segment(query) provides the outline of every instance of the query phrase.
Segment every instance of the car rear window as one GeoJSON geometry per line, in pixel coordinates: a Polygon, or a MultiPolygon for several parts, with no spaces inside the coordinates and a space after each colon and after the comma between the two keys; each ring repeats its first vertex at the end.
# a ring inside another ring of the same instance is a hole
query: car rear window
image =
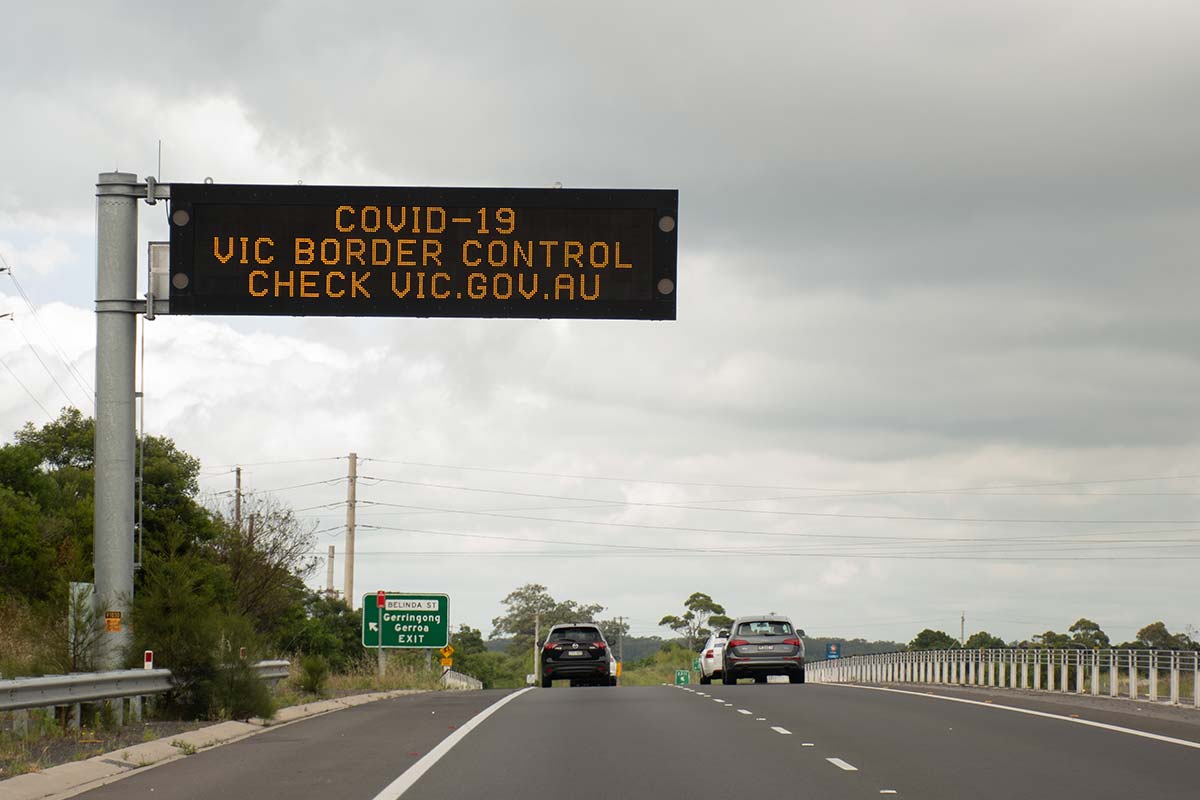
{"type": "Polygon", "coordinates": [[[793,633],[792,627],[787,622],[775,620],[761,620],[741,623],[738,628],[738,635],[744,636],[781,635],[789,635],[793,633]]]}
{"type": "Polygon", "coordinates": [[[573,641],[579,643],[599,642],[602,638],[598,629],[587,627],[573,627],[552,630],[549,636],[549,641],[573,641]]]}

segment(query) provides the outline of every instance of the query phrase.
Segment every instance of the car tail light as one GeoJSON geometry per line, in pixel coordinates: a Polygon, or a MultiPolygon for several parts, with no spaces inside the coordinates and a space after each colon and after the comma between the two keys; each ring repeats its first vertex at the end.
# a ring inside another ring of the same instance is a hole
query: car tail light
{"type": "Polygon", "coordinates": [[[708,649],[705,654],[705,658],[713,658],[714,656],[714,650],[712,649],[708,649]]]}
{"type": "Polygon", "coordinates": [[[551,650],[557,649],[558,645],[554,643],[548,643],[544,645],[544,650],[548,651],[551,650]]]}
{"type": "Polygon", "coordinates": [[[603,642],[593,642],[593,647],[600,650],[605,650],[607,645],[603,642]]]}
{"type": "Polygon", "coordinates": [[[801,641],[798,637],[794,637],[783,640],[783,645],[790,645],[798,648],[803,646],[801,641]]]}
{"type": "Polygon", "coordinates": [[[747,645],[750,643],[746,640],[738,639],[733,639],[728,641],[726,646],[731,648],[735,648],[741,646],[747,645]]]}

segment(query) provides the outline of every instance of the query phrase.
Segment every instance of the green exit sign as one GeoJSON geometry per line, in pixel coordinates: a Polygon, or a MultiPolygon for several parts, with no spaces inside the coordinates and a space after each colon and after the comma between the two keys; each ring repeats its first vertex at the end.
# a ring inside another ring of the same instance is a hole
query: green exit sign
{"type": "Polygon", "coordinates": [[[675,685],[688,685],[690,682],[691,672],[688,670],[677,670],[675,673],[675,685]]]}
{"type": "Polygon", "coordinates": [[[443,648],[449,643],[448,594],[421,594],[386,592],[384,608],[378,606],[376,593],[363,594],[362,611],[362,645],[369,648],[412,649],[443,648]]]}

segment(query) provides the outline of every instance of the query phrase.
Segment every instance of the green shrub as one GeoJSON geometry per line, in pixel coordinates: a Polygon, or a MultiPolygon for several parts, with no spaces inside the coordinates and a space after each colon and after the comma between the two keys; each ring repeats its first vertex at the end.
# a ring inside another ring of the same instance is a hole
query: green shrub
{"type": "Polygon", "coordinates": [[[330,673],[330,668],[326,659],[318,655],[310,655],[302,658],[300,665],[301,669],[298,681],[299,688],[306,693],[319,695],[324,693],[330,673]]]}
{"type": "Polygon", "coordinates": [[[255,673],[247,662],[238,661],[222,667],[219,671],[213,686],[213,705],[217,715],[221,717],[244,720],[253,717],[270,718],[276,711],[269,687],[255,673]]]}

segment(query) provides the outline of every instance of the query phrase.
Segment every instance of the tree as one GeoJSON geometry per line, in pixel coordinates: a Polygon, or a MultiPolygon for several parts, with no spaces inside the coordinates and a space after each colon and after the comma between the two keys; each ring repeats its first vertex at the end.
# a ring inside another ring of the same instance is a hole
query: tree
{"type": "Polygon", "coordinates": [[[960,647],[959,642],[951,636],[943,631],[925,628],[907,645],[910,650],[945,650],[956,649],[960,647]]]}
{"type": "Polygon", "coordinates": [[[315,655],[323,657],[334,671],[343,671],[364,658],[364,650],[361,643],[361,618],[342,601],[311,590],[306,590],[302,607],[288,609],[282,615],[276,638],[281,652],[294,655],[315,655]]]}
{"type": "MultiPolygon", "coordinates": [[[[623,645],[624,639],[629,635],[630,627],[629,623],[620,618],[611,618],[613,619],[597,621],[605,639],[611,647],[616,648],[623,645]]],[[[623,659],[624,653],[617,650],[614,655],[619,659],[623,659]]]]}
{"type": "Polygon", "coordinates": [[[481,631],[462,623],[457,631],[452,633],[450,643],[455,649],[454,658],[487,652],[486,644],[483,639],[481,631]]]}
{"type": "Polygon", "coordinates": [[[963,647],[967,649],[995,649],[1007,647],[1004,640],[985,631],[981,631],[971,635],[966,641],[963,647]]]}
{"type": "Polygon", "coordinates": [[[722,621],[728,620],[728,624],[733,623],[728,617],[724,617],[725,611],[724,607],[716,602],[707,594],[695,591],[684,603],[685,613],[681,615],[666,615],[659,622],[659,626],[667,626],[683,636],[689,650],[695,650],[711,632],[706,626],[713,615],[720,615],[722,621]]]}
{"type": "Polygon", "coordinates": [[[55,584],[45,578],[54,574],[54,564],[51,551],[45,546],[39,530],[40,510],[35,500],[0,485],[0,598],[8,595],[41,600],[48,599],[55,584]]]}
{"type": "Polygon", "coordinates": [[[1100,628],[1098,624],[1086,618],[1080,618],[1068,629],[1072,635],[1072,641],[1080,646],[1090,649],[1105,649],[1111,646],[1109,637],[1100,628]]]}
{"type": "Polygon", "coordinates": [[[1042,634],[1033,636],[1032,639],[1034,645],[1047,648],[1056,649],[1068,649],[1072,647],[1074,643],[1071,637],[1067,634],[1061,634],[1052,630],[1048,630],[1042,634]]]}
{"type": "Polygon", "coordinates": [[[1133,645],[1140,648],[1173,650],[1180,649],[1190,649],[1194,645],[1186,634],[1172,635],[1161,620],[1142,627],[1137,633],[1133,645]]]}
{"type": "Polygon", "coordinates": [[[27,422],[16,435],[17,442],[33,449],[45,465],[55,469],[70,467],[81,470],[92,470],[94,462],[94,420],[84,417],[80,409],[69,407],[62,409],[58,418],[39,429],[35,428],[32,422],[27,422]]]}
{"type": "Polygon", "coordinates": [[[146,649],[155,651],[156,665],[172,670],[174,685],[166,701],[190,717],[205,717],[216,710],[218,669],[226,656],[243,646],[254,648],[250,621],[237,614],[232,608],[235,598],[227,567],[205,558],[193,551],[182,551],[168,558],[152,557],[145,566],[146,577],[141,590],[135,594],[132,605],[132,639],[127,661],[140,660],[140,653],[146,649]]]}
{"type": "Polygon", "coordinates": [[[598,604],[581,604],[574,601],[555,602],[545,586],[538,584],[528,584],[514,590],[501,602],[506,608],[506,613],[492,620],[494,628],[489,638],[493,639],[509,636],[513,639],[508,648],[509,652],[515,655],[528,654],[532,648],[536,623],[543,637],[551,625],[575,622],[593,622],[595,616],[605,608],[598,604]]]}
{"type": "Polygon", "coordinates": [[[218,561],[228,567],[237,600],[237,610],[255,620],[257,631],[266,634],[273,634],[281,622],[280,609],[300,606],[304,601],[305,588],[302,579],[316,569],[318,560],[310,554],[314,539],[311,531],[301,526],[290,509],[284,508],[270,498],[253,497],[243,505],[243,526],[239,529],[232,520],[221,520],[211,550],[218,561]]]}

